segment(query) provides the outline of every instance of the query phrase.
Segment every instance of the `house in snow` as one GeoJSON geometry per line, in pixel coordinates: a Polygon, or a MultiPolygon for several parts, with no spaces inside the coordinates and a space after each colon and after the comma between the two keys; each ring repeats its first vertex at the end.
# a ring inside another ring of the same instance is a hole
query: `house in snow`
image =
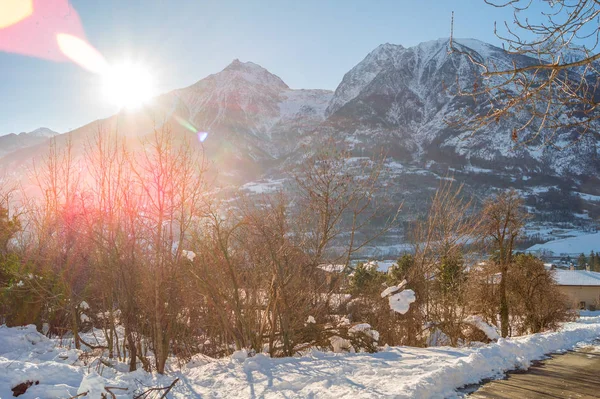
{"type": "Polygon", "coordinates": [[[555,280],[561,291],[569,297],[573,306],[582,309],[588,309],[592,307],[600,310],[600,273],[591,271],[581,270],[561,270],[557,269],[553,271],[555,280]]]}

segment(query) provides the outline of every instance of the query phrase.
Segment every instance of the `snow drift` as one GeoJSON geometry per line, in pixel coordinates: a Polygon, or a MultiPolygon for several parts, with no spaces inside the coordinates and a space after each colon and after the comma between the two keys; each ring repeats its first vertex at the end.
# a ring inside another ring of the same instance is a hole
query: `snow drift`
{"type": "Polygon", "coordinates": [[[12,388],[29,380],[33,383],[20,398],[63,398],[86,392],[99,396],[105,386],[128,388],[114,392],[118,398],[130,398],[151,386],[167,386],[177,378],[181,379],[169,394],[176,398],[211,397],[234,398],[262,397],[269,398],[335,398],[344,397],[365,398],[386,397],[409,398],[440,398],[457,396],[456,389],[488,378],[501,377],[507,370],[528,368],[533,360],[544,358],[546,354],[571,348],[579,343],[593,340],[600,336],[600,313],[584,312],[577,322],[566,323],[560,331],[506,339],[476,348],[461,348],[439,347],[433,348],[387,347],[378,353],[339,354],[313,351],[302,357],[272,359],[263,354],[242,358],[211,359],[199,358],[180,368],[172,362],[168,376],[158,376],[140,370],[129,374],[117,362],[113,368],[97,368],[90,359],[84,360],[79,350],[60,348],[57,340],[49,339],[37,332],[34,326],[12,328],[0,327],[0,398],[13,398],[12,388]]]}

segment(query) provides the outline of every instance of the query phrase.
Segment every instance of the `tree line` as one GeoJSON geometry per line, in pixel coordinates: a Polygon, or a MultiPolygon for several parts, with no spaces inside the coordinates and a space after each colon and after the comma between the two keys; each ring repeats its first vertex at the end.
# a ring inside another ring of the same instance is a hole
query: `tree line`
{"type": "Polygon", "coordinates": [[[312,348],[376,351],[383,344],[433,345],[437,339],[452,345],[491,339],[482,332],[481,323],[497,326],[503,336],[553,329],[571,316],[550,275],[538,259],[512,253],[527,218],[522,201],[513,190],[499,194],[477,207],[449,180],[444,180],[431,200],[429,212],[411,225],[414,252],[402,256],[387,274],[370,264],[353,262],[368,245],[399,224],[400,205],[390,204],[377,182],[386,158],[359,160],[333,146],[306,157],[287,190],[261,196],[224,196],[211,181],[209,166],[201,150],[173,135],[165,126],[144,140],[141,147],[130,147],[122,136],[100,131],[86,141],[84,155],[75,156],[70,139],[61,145],[54,139],[45,160],[32,169],[37,194],[19,193],[18,206],[11,197],[17,192],[6,189],[0,201],[0,322],[10,326],[32,324],[49,336],[70,336],[78,349],[85,346],[103,350],[110,361],[128,362],[131,372],[139,367],[163,373],[169,357],[186,360],[199,353],[215,357],[230,355],[233,351],[264,352],[272,356],[292,356],[312,348]],[[381,292],[396,285],[413,289],[416,299],[405,314],[392,311],[381,292]],[[88,343],[79,333],[98,329],[106,339],[88,343]],[[494,254],[484,263],[475,257],[476,246],[494,254]]]}

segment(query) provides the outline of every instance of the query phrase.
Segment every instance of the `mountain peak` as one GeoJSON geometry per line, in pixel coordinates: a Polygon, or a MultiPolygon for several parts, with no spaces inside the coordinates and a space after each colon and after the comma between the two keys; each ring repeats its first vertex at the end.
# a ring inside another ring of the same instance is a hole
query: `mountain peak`
{"type": "Polygon", "coordinates": [[[223,76],[230,80],[242,80],[246,83],[256,85],[271,86],[283,89],[288,89],[289,87],[277,76],[268,71],[268,70],[257,64],[252,62],[243,62],[238,59],[234,59],[231,63],[215,76],[223,76]]]}
{"type": "Polygon", "coordinates": [[[29,135],[35,137],[52,137],[57,135],[60,134],[48,128],[44,127],[39,127],[41,128],[36,129],[31,132],[27,133],[29,135]]]}
{"type": "Polygon", "coordinates": [[[255,63],[249,61],[247,62],[243,62],[236,58],[223,70],[251,70],[259,72],[265,71],[269,72],[266,69],[259,65],[255,63]]]}
{"type": "Polygon", "coordinates": [[[384,63],[394,58],[406,50],[404,46],[397,44],[385,43],[380,45],[370,52],[365,59],[370,62],[374,62],[379,63],[384,62],[384,63]]]}
{"type": "MultiPolygon", "coordinates": [[[[422,76],[429,74],[443,66],[450,56],[450,38],[446,37],[420,43],[407,48],[401,45],[386,43],[380,45],[373,50],[359,63],[346,74],[338,87],[332,100],[327,110],[327,115],[331,115],[347,103],[358,96],[381,73],[388,73],[395,77],[387,83],[392,84],[400,83],[396,75],[400,69],[404,74],[401,80],[401,85],[408,85],[411,76],[415,79],[415,88],[423,82],[418,82],[422,76]]],[[[483,60],[502,50],[494,46],[475,39],[453,39],[453,46],[461,51],[479,55],[483,60]]],[[[464,61],[470,65],[470,61],[464,61]]]]}
{"type": "Polygon", "coordinates": [[[374,51],[373,49],[374,52],[389,51],[394,51],[403,50],[406,48],[405,47],[399,44],[386,43],[379,45],[374,51]]]}
{"type": "Polygon", "coordinates": [[[471,38],[460,38],[452,40],[454,44],[458,44],[468,48],[476,52],[484,58],[486,58],[495,52],[499,52],[504,53],[502,49],[498,47],[480,40],[471,38]]]}
{"type": "MultiPolygon", "coordinates": [[[[459,50],[473,52],[479,54],[483,60],[499,52],[504,53],[502,49],[490,44],[477,39],[469,38],[453,38],[452,43],[453,47],[459,50]]],[[[450,37],[446,37],[420,43],[410,48],[410,50],[414,50],[426,54],[442,54],[447,55],[450,50],[450,37]]]]}
{"type": "Polygon", "coordinates": [[[382,70],[394,64],[396,59],[400,58],[407,49],[401,45],[386,43],[380,45],[369,53],[362,61],[345,74],[340,84],[336,90],[333,98],[327,109],[326,114],[330,115],[350,100],[356,97],[359,93],[382,70]]]}

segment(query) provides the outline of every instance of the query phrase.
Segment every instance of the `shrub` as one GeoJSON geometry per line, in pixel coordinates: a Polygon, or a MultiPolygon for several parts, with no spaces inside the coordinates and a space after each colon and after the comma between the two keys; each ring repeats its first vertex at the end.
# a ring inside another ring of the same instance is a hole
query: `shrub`
{"type": "Polygon", "coordinates": [[[535,333],[547,330],[555,329],[563,322],[572,320],[573,315],[569,310],[566,297],[561,293],[552,277],[551,272],[545,269],[542,261],[531,255],[521,255],[515,257],[514,261],[509,269],[507,286],[509,293],[508,297],[512,311],[512,324],[511,329],[518,334],[535,333]]]}

